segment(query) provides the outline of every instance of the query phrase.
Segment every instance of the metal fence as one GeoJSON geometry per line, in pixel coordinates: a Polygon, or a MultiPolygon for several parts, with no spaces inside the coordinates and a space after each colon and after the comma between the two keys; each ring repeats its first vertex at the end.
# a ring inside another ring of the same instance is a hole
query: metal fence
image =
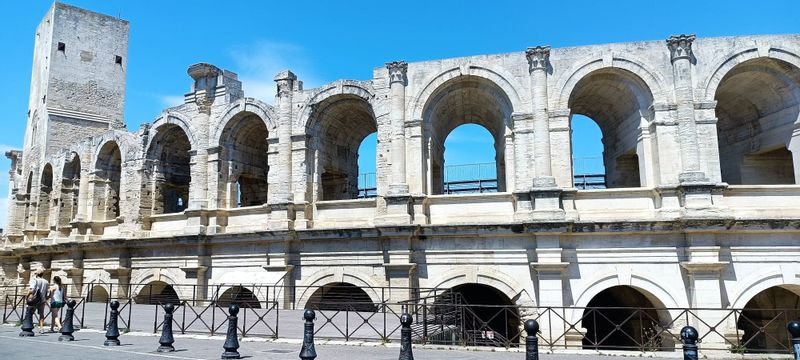
{"type": "MultiPolygon", "coordinates": [[[[753,309],[606,307],[547,307],[468,304],[458,292],[440,289],[398,288],[369,288],[326,286],[318,287],[295,287],[244,285],[216,285],[204,290],[195,285],[172,286],[172,291],[164,291],[159,284],[129,284],[117,287],[125,296],[110,296],[98,302],[96,287],[110,284],[86,284],[77,300],[75,323],[80,328],[106,328],[110,300],[120,300],[119,326],[124,331],[158,332],[163,324],[163,306],[166,301],[177,306],[172,320],[176,333],[213,335],[225,332],[227,321],[227,304],[240,304],[239,331],[243,337],[302,338],[302,307],[311,308],[318,312],[315,333],[318,338],[389,342],[398,340],[400,335],[400,314],[409,312],[414,320],[411,332],[416,343],[469,346],[519,347],[524,339],[523,321],[536,318],[540,325],[539,345],[549,350],[575,349],[635,351],[639,352],[674,351],[680,343],[679,329],[688,324],[698,328],[703,349],[727,351],[734,353],[791,353],[786,323],[800,317],[800,309],[753,309]],[[178,293],[179,299],[158,295],[178,293]],[[391,300],[404,297],[411,300],[391,300]]],[[[19,323],[24,315],[25,298],[24,287],[5,287],[3,306],[3,323],[19,323]]]]}

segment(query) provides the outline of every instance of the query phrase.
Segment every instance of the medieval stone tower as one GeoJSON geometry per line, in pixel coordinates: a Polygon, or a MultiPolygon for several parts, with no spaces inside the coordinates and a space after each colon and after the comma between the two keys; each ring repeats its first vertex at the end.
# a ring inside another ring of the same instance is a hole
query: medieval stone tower
{"type": "MultiPolygon", "coordinates": [[[[55,2],[36,29],[31,87],[23,154],[13,152],[9,154],[19,175],[27,174],[28,183],[15,184],[11,192],[30,194],[15,200],[26,202],[25,213],[12,214],[9,218],[9,228],[18,229],[23,227],[20,222],[37,223],[36,229],[49,229],[47,216],[30,216],[31,208],[55,200],[50,192],[53,188],[53,168],[45,165],[44,158],[56,155],[69,145],[79,139],[95,136],[114,128],[124,128],[123,116],[126,78],[129,23],[124,20],[55,2]]],[[[78,167],[65,167],[62,181],[74,180],[76,189],[79,185],[80,167],[75,158],[66,160],[78,167]]],[[[74,205],[61,203],[61,207],[74,205]]],[[[65,153],[66,158],[75,154],[65,153]]],[[[73,184],[65,184],[68,190],[73,184]]]]}

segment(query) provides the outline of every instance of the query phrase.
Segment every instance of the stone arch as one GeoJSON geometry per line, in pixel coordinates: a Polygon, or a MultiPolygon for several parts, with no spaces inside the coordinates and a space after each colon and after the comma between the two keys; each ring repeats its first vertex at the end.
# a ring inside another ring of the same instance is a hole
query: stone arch
{"type": "Polygon", "coordinates": [[[109,140],[102,143],[95,156],[93,187],[92,200],[92,214],[93,220],[110,220],[115,219],[121,215],[121,196],[123,157],[123,153],[118,143],[114,140],[109,140]]]}
{"type": "Polygon", "coordinates": [[[278,125],[274,119],[274,109],[269,105],[259,100],[252,98],[243,98],[232,103],[224,110],[215,123],[215,127],[213,131],[211,139],[221,145],[221,140],[223,133],[229,122],[238,116],[243,113],[248,113],[253,114],[262,120],[267,128],[270,134],[275,134],[278,125]]]}
{"type": "Polygon", "coordinates": [[[181,276],[179,276],[179,270],[173,269],[155,268],[157,269],[144,269],[131,277],[131,297],[135,297],[137,295],[146,287],[148,283],[155,282],[161,282],[165,283],[173,288],[180,299],[188,299],[191,292],[187,293],[187,290],[179,285],[181,276]]]}
{"type": "Polygon", "coordinates": [[[317,106],[332,98],[343,95],[350,95],[362,99],[374,107],[375,94],[370,82],[347,80],[339,80],[320,87],[310,96],[301,109],[300,114],[293,130],[294,133],[304,131],[310,127],[317,106]]]}
{"type": "Polygon", "coordinates": [[[67,152],[62,164],[62,169],[60,189],[57,227],[61,236],[69,236],[72,229],[71,223],[76,217],[78,213],[78,209],[80,193],[81,169],[84,168],[81,163],[81,158],[78,153],[74,151],[67,152]]]}
{"type": "Polygon", "coordinates": [[[800,56],[797,51],[790,50],[785,48],[772,46],[767,49],[762,49],[758,47],[749,46],[736,49],[709,68],[713,70],[702,80],[698,84],[698,88],[702,95],[704,101],[714,101],[715,95],[720,84],[725,76],[736,66],[747,61],[762,57],[777,59],[793,65],[800,68],[800,56]]]}
{"type": "Polygon", "coordinates": [[[158,120],[166,119],[161,123],[157,120],[151,135],[149,143],[145,150],[144,172],[146,176],[142,180],[142,193],[140,207],[143,215],[148,216],[152,214],[173,213],[179,213],[187,208],[189,199],[189,190],[191,182],[191,154],[196,145],[191,134],[186,132],[187,123],[174,116],[166,116],[158,120]]]}
{"type": "Polygon", "coordinates": [[[337,269],[321,270],[302,280],[302,285],[297,285],[296,288],[299,293],[296,302],[297,308],[304,308],[316,290],[326,285],[338,283],[347,283],[358,287],[367,294],[374,304],[382,304],[383,300],[380,292],[375,289],[381,286],[371,278],[371,274],[366,271],[355,269],[348,269],[345,271],[341,268],[337,269]]]}
{"type": "Polygon", "coordinates": [[[242,307],[248,307],[252,309],[262,309],[261,301],[255,293],[254,291],[247,287],[242,285],[234,285],[230,286],[227,286],[223,292],[221,287],[217,301],[217,305],[224,308],[228,307],[231,304],[237,304],[242,307]]]}
{"type": "Polygon", "coordinates": [[[414,118],[422,119],[423,137],[425,142],[423,146],[426,160],[426,192],[432,194],[445,194],[444,181],[444,143],[449,134],[458,126],[471,123],[484,127],[491,134],[494,141],[497,191],[506,191],[506,180],[514,178],[506,174],[506,157],[513,153],[513,148],[506,148],[507,140],[512,131],[512,114],[523,106],[516,88],[511,85],[508,80],[498,74],[483,67],[471,66],[463,68],[454,68],[441,74],[429,82],[419,95],[424,97],[415,102],[421,105],[421,109],[415,105],[413,109],[414,118]]]}
{"type": "Polygon", "coordinates": [[[197,150],[199,147],[197,136],[197,131],[193,126],[190,118],[182,113],[174,111],[165,111],[150,125],[149,130],[150,134],[145,147],[144,145],[143,150],[146,154],[150,152],[152,148],[152,143],[156,138],[159,130],[163,129],[169,125],[174,125],[182,129],[183,132],[187,137],[189,141],[191,150],[197,150]]]}
{"type": "Polygon", "coordinates": [[[455,269],[449,270],[436,275],[429,283],[433,289],[451,289],[459,285],[476,284],[488,286],[498,290],[517,305],[526,307],[535,306],[534,297],[529,293],[525,287],[509,274],[493,268],[482,266],[475,267],[477,268],[455,269]]]}
{"type": "Polygon", "coordinates": [[[37,206],[37,217],[36,224],[37,230],[50,230],[50,213],[51,207],[50,207],[54,181],[53,167],[48,161],[43,168],[39,180],[39,186],[37,206]]]}
{"type": "Polygon", "coordinates": [[[774,266],[754,273],[739,281],[738,285],[735,289],[733,298],[731,302],[731,308],[736,309],[743,309],[747,303],[760,293],[770,288],[776,287],[789,288],[794,290],[792,291],[800,295],[800,279],[795,276],[787,276],[780,267],[774,266]]]}

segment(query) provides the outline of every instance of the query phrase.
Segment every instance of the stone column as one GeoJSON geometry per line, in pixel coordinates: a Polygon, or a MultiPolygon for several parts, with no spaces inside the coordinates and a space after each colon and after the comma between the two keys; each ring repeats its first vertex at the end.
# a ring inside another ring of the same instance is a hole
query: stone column
{"type": "Polygon", "coordinates": [[[530,263],[531,268],[535,271],[538,282],[538,307],[549,307],[551,311],[542,308],[539,312],[543,315],[539,321],[543,336],[554,336],[547,341],[554,340],[562,336],[566,329],[560,316],[563,316],[564,296],[564,276],[569,264],[561,259],[563,250],[560,246],[560,236],[536,236],[536,262],[530,263]]]}
{"type": "Polygon", "coordinates": [[[547,84],[547,71],[549,63],[550,46],[538,46],[527,49],[526,54],[528,60],[531,86],[531,96],[533,116],[533,130],[534,134],[533,143],[535,163],[535,172],[533,182],[533,188],[551,188],[557,186],[552,175],[551,160],[551,148],[547,107],[548,103],[547,84]]]}
{"type": "Polygon", "coordinates": [[[724,347],[726,343],[724,336],[736,336],[736,323],[732,321],[719,323],[729,315],[723,303],[722,293],[723,293],[721,274],[728,262],[719,261],[720,246],[692,246],[686,249],[689,260],[680,264],[687,272],[689,284],[690,306],[696,309],[697,316],[704,321],[688,324],[697,328],[700,333],[705,333],[709,331],[709,326],[715,326],[715,331],[704,338],[703,342],[711,348],[724,347]]]}
{"type": "Polygon", "coordinates": [[[399,225],[411,223],[410,206],[411,200],[408,183],[406,179],[406,154],[405,131],[405,90],[407,82],[407,63],[402,61],[396,61],[385,64],[389,74],[390,90],[390,120],[392,132],[391,143],[391,179],[388,192],[384,197],[386,204],[386,214],[375,220],[382,225],[399,225]]]}
{"type": "Polygon", "coordinates": [[[293,228],[294,212],[292,202],[292,181],[293,177],[292,170],[292,158],[293,146],[292,142],[293,108],[293,94],[298,84],[296,75],[287,69],[274,76],[274,80],[277,84],[276,103],[278,108],[277,117],[278,147],[275,165],[270,163],[270,173],[274,173],[273,179],[277,180],[277,183],[269,185],[276,187],[276,191],[272,192],[268,202],[271,208],[271,214],[268,226],[272,229],[281,230],[293,228]]]}
{"type": "Polygon", "coordinates": [[[680,153],[682,164],[681,172],[678,179],[680,183],[707,182],[705,174],[701,171],[700,162],[700,157],[695,119],[693,90],[691,73],[694,60],[692,49],[692,44],[695,39],[695,35],[678,35],[669,37],[666,42],[670,50],[673,71],[675,98],[677,106],[677,118],[679,138],[680,153]]]}

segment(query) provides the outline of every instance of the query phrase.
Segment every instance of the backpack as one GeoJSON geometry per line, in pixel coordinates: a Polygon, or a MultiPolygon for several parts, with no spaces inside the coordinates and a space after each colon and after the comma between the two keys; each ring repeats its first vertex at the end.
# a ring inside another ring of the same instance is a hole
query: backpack
{"type": "Polygon", "coordinates": [[[39,280],[37,279],[34,284],[34,289],[33,293],[29,296],[27,300],[27,304],[31,306],[35,306],[43,302],[44,300],[44,295],[41,290],[39,284],[39,280]]]}

